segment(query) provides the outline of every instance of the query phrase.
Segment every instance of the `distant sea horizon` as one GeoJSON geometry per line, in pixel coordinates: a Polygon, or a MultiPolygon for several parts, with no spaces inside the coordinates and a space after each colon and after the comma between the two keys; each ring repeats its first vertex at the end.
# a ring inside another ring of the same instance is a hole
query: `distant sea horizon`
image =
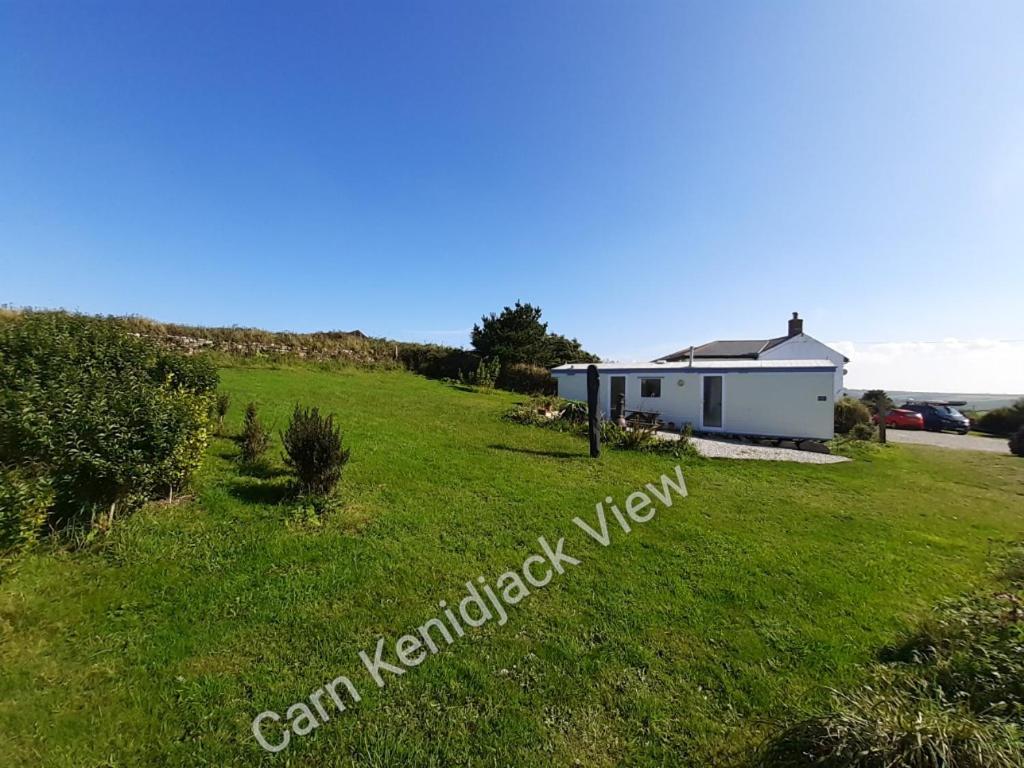
{"type": "MultiPolygon", "coordinates": [[[[964,393],[886,390],[892,400],[899,406],[909,400],[934,400],[965,401],[966,405],[960,407],[966,410],[985,411],[1008,406],[1024,396],[1019,394],[993,393],[964,393]]],[[[861,397],[867,389],[844,388],[848,395],[857,398],[861,397]]]]}

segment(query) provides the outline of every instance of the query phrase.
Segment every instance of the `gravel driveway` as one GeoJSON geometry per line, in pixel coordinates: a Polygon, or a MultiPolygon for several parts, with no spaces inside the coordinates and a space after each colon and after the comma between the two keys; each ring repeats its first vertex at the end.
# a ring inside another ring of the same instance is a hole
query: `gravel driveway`
{"type": "Polygon", "coordinates": [[[1004,454],[1009,454],[1007,438],[986,437],[922,431],[898,430],[890,428],[887,432],[887,440],[892,443],[929,445],[938,447],[965,450],[981,451],[1004,454]]]}
{"type": "MultiPolygon", "coordinates": [[[[759,446],[733,440],[703,437],[693,437],[691,440],[699,454],[705,457],[795,462],[800,463],[829,464],[850,461],[845,457],[786,448],[759,446]]],[[[666,440],[678,439],[678,433],[658,432],[658,436],[666,440]]]]}

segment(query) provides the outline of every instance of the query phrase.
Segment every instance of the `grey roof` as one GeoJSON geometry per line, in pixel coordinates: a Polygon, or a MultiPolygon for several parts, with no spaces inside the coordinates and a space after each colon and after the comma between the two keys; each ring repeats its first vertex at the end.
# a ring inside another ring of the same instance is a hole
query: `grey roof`
{"type": "Polygon", "coordinates": [[[691,366],[684,362],[673,363],[655,362],[616,362],[589,364],[585,363],[573,363],[560,365],[551,369],[554,375],[584,373],[593,364],[599,372],[636,373],[722,371],[811,371],[836,370],[837,364],[828,359],[813,360],[745,360],[716,359],[718,360],[704,360],[691,366]]]}
{"type": "MultiPolygon", "coordinates": [[[[771,339],[747,340],[717,340],[693,348],[693,358],[698,359],[757,359],[760,353],[777,345],[789,338],[784,336],[771,339]]],[[[657,359],[659,361],[674,362],[689,359],[691,352],[691,347],[686,348],[657,359]]]]}

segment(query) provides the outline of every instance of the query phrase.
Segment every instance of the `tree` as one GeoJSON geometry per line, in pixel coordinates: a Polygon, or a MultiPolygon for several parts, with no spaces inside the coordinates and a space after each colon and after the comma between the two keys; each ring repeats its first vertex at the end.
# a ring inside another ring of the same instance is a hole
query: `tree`
{"type": "Polygon", "coordinates": [[[865,404],[873,414],[877,414],[881,405],[887,410],[891,410],[895,405],[894,401],[890,398],[886,391],[881,389],[873,389],[865,392],[861,397],[861,402],[865,404]]]}
{"type": "Polygon", "coordinates": [[[547,350],[548,359],[546,365],[550,367],[572,362],[600,363],[599,357],[584,350],[577,338],[570,339],[558,334],[550,333],[547,338],[547,350]]]}
{"type": "Polygon", "coordinates": [[[476,352],[486,359],[498,357],[507,363],[528,363],[541,364],[546,360],[547,324],[540,321],[542,309],[517,301],[513,307],[506,306],[500,314],[491,313],[482,317],[480,325],[474,325],[471,336],[472,343],[476,352]]]}
{"type": "Polygon", "coordinates": [[[266,450],[269,444],[269,433],[260,420],[255,402],[249,402],[245,410],[241,440],[241,456],[244,463],[251,464],[255,463],[266,450]]]}
{"type": "Polygon", "coordinates": [[[480,325],[474,325],[471,337],[474,350],[485,359],[500,358],[503,364],[510,365],[522,363],[546,367],[551,367],[569,362],[597,362],[598,358],[584,350],[578,341],[558,334],[548,332],[547,324],[541,321],[542,308],[517,301],[513,307],[506,306],[500,314],[491,313],[482,317],[480,325]]]}

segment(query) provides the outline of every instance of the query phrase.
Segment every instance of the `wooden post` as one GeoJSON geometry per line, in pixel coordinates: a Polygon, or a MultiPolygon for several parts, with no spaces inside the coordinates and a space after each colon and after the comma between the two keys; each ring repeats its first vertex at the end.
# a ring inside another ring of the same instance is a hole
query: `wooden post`
{"type": "Polygon", "coordinates": [[[887,441],[886,432],[886,420],[888,412],[888,408],[884,401],[879,401],[877,408],[879,433],[879,442],[884,445],[887,441]]]}
{"type": "Polygon", "coordinates": [[[599,380],[598,368],[594,365],[589,365],[587,369],[587,383],[588,405],[590,452],[591,458],[598,458],[600,454],[600,435],[598,406],[599,380]]]}

